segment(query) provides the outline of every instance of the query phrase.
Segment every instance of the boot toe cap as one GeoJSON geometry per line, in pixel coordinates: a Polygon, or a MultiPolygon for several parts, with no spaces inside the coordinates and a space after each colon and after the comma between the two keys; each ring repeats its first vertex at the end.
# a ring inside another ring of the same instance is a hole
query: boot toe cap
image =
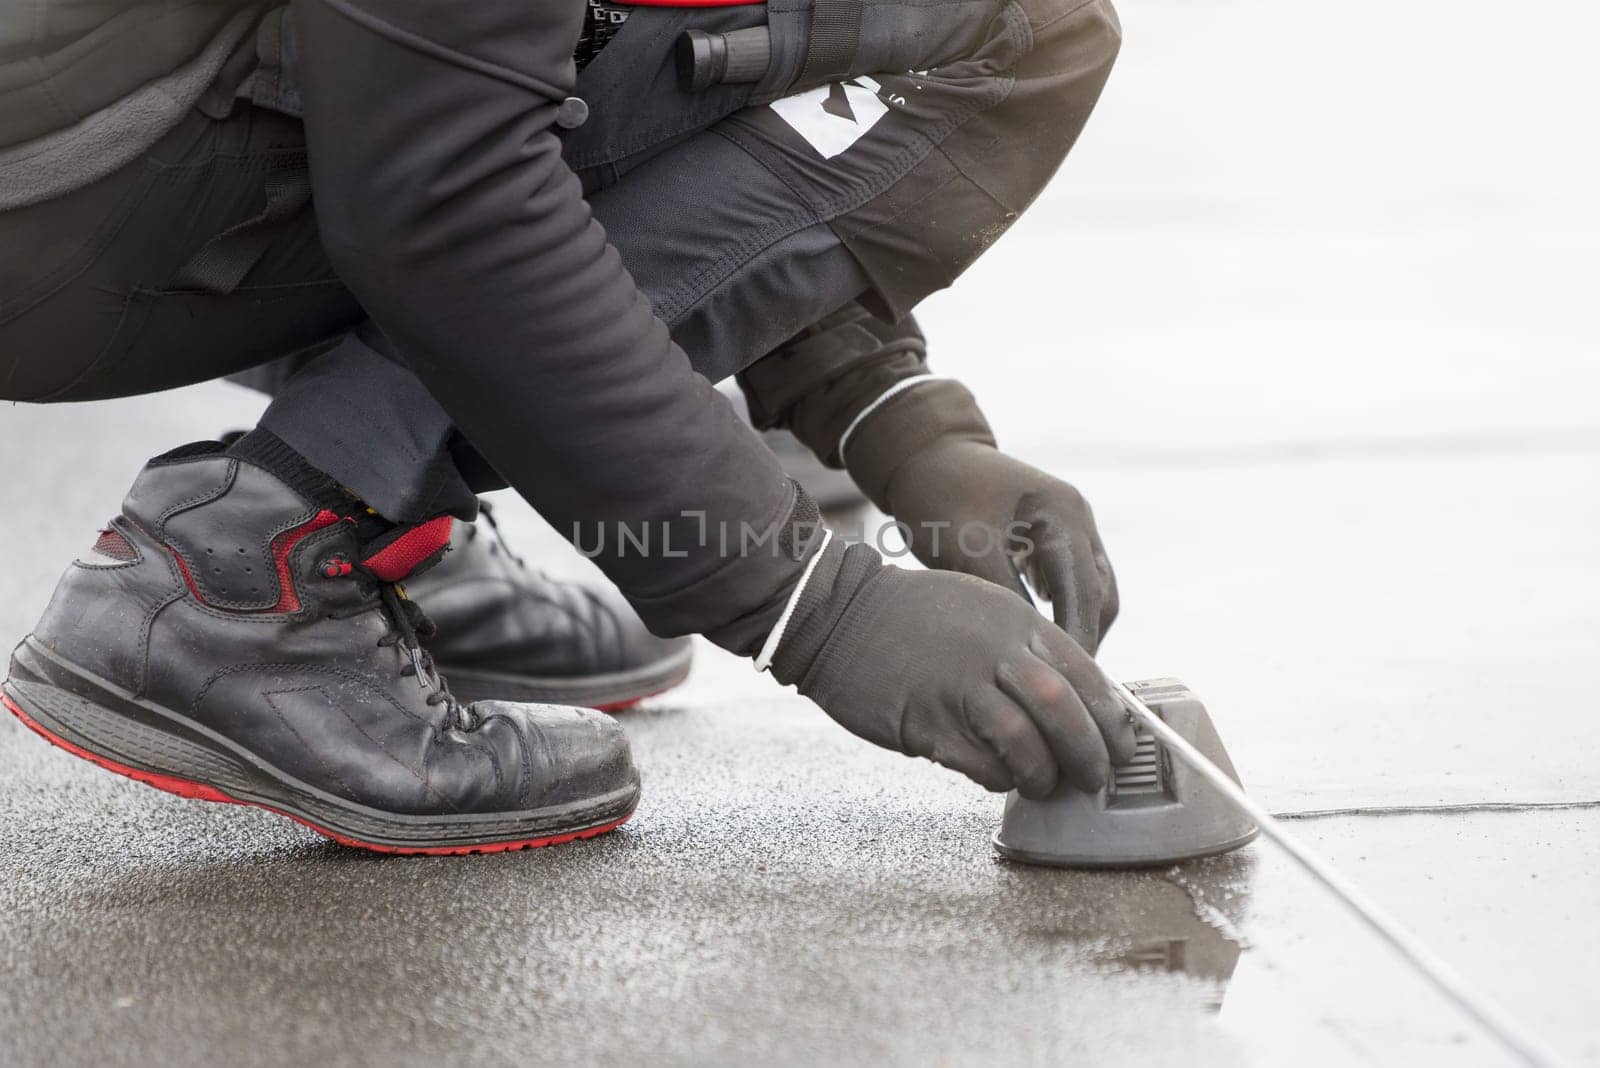
{"type": "Polygon", "coordinates": [[[525,808],[539,808],[603,800],[638,790],[639,778],[626,733],[613,718],[590,709],[563,706],[518,704],[485,700],[472,706],[481,718],[503,718],[515,726],[524,747],[522,802],[525,808]]]}

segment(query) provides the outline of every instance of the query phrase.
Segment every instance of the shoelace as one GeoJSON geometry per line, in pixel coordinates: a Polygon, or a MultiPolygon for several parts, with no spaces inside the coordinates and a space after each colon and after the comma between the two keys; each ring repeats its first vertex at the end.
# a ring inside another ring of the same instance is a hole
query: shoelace
{"type": "Polygon", "coordinates": [[[394,583],[378,583],[378,589],[382,605],[392,628],[377,642],[380,647],[400,646],[409,661],[401,670],[402,676],[416,676],[421,687],[428,691],[425,702],[431,706],[443,705],[445,709],[445,729],[473,730],[478,724],[477,716],[450,692],[447,683],[437,672],[432,656],[422,646],[419,634],[432,636],[433,624],[419,606],[405,597],[400,587],[394,583]]]}

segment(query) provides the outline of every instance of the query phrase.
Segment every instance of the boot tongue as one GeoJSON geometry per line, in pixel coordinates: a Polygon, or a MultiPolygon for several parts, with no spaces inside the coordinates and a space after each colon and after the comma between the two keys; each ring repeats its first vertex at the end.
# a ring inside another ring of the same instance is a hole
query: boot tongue
{"type": "MultiPolygon", "coordinates": [[[[270,431],[258,427],[226,446],[225,453],[262,469],[308,500],[339,517],[353,521],[363,568],[382,582],[393,583],[416,574],[435,563],[449,544],[452,525],[450,516],[441,516],[419,523],[397,525],[377,514],[270,431]]],[[[203,443],[185,448],[222,449],[221,443],[203,443]]]]}
{"type": "Polygon", "coordinates": [[[416,575],[437,563],[450,546],[453,519],[447,514],[416,524],[397,526],[362,546],[362,567],[383,582],[394,583],[416,575]]]}

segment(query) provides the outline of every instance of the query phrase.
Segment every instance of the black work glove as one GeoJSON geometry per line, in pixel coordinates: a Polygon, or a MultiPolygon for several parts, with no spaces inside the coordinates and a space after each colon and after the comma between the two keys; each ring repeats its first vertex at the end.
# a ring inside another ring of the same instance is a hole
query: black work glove
{"type": "Polygon", "coordinates": [[[1105,785],[1112,763],[1124,763],[1133,756],[1135,739],[1128,713],[1087,653],[1020,599],[987,582],[948,572],[905,570],[883,563],[876,551],[862,544],[845,548],[835,541],[826,546],[805,583],[772,657],[771,670],[779,682],[794,684],[848,730],[880,746],[933,760],[961,772],[992,791],[1016,789],[1029,798],[1045,798],[1061,783],[1092,792],[1105,785]]]}
{"type": "Polygon", "coordinates": [[[1073,486],[999,451],[971,395],[957,382],[941,380],[921,383],[893,397],[865,417],[845,442],[844,459],[853,477],[877,506],[906,526],[913,554],[927,566],[975,575],[1029,597],[1018,574],[1025,573],[1036,591],[1051,600],[1056,622],[1092,656],[1119,611],[1116,582],[1088,504],[1073,486]]]}

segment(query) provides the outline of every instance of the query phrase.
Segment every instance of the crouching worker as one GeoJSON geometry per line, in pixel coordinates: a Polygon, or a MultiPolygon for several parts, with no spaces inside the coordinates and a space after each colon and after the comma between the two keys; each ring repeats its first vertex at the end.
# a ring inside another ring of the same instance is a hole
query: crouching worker
{"type": "Polygon", "coordinates": [[[753,660],[863,739],[955,768],[991,790],[1098,786],[1134,743],[1123,713],[1089,658],[1115,613],[1114,583],[1088,508],[1072,487],[1002,454],[969,393],[928,370],[910,309],[953,279],[1028,206],[1076,140],[1114,60],[1120,32],[1107,0],[956,0],[912,6],[875,0],[635,7],[580,0],[213,0],[102,0],[88,8],[45,0],[34,19],[0,19],[0,380],[6,400],[53,402],[139,395],[272,364],[291,367],[258,426],[234,440],[188,444],[148,461],[106,528],[68,569],[38,625],[14,650],[6,706],[47,739],[106,768],[185,795],[265,806],[351,845],[393,852],[462,853],[540,845],[606,832],[633,813],[640,785],[623,733],[601,712],[519,699],[606,703],[673,680],[692,632],[753,660]],[[567,656],[553,673],[573,684],[540,690],[524,655],[549,616],[527,583],[489,604],[461,591],[491,564],[459,564],[449,583],[425,575],[477,513],[477,492],[507,484],[587,550],[602,531],[653,531],[647,543],[604,537],[595,560],[631,606],[562,611],[593,657],[567,656]],[[787,427],[909,529],[927,571],[907,571],[816,529],[817,508],[710,383],[737,373],[759,425],[787,427]],[[686,89],[673,62],[680,36],[764,27],[771,55],[751,79],[686,89]],[[1025,568],[1051,593],[1059,628],[1025,602],[1007,541],[938,536],[973,523],[1026,535],[1025,568]],[[715,531],[772,531],[750,552],[715,531]],[[467,700],[448,689],[440,663],[472,680],[467,700]],[[585,681],[642,669],[619,691],[585,681]]]}

